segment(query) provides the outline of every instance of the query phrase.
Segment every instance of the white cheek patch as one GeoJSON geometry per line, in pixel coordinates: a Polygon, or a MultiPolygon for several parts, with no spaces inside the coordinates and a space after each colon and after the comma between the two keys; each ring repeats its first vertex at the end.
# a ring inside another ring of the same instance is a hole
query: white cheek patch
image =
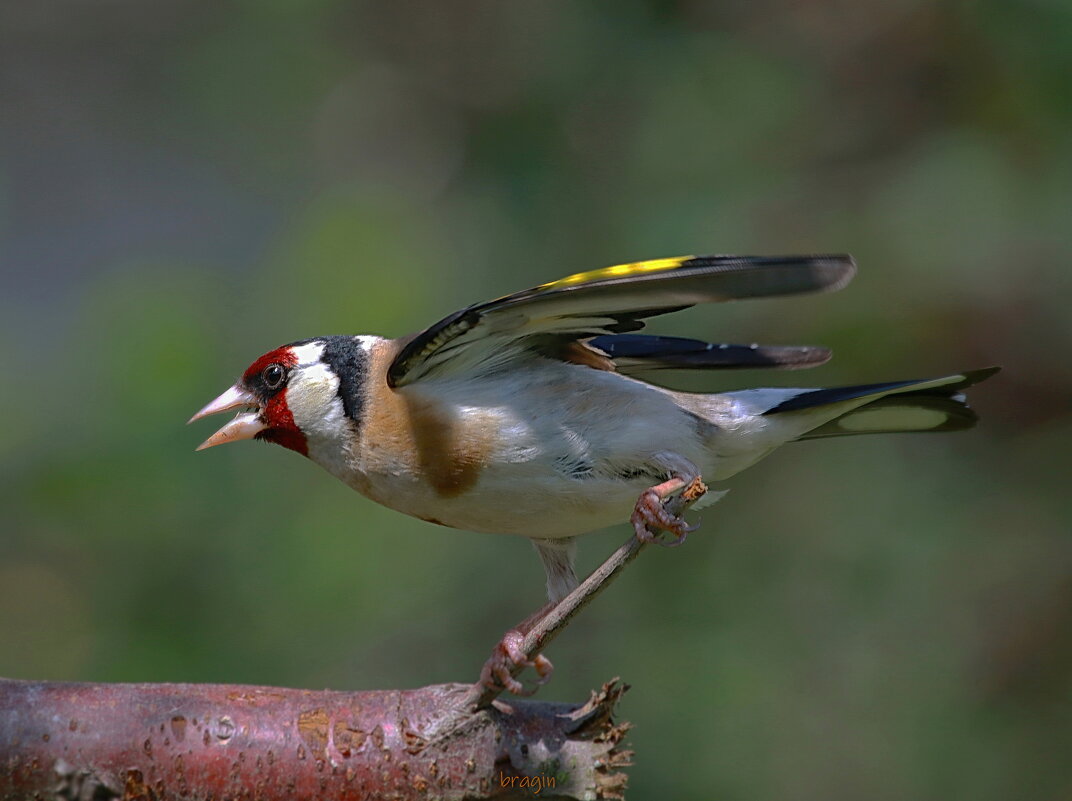
{"type": "Polygon", "coordinates": [[[344,425],[344,411],[342,402],[338,395],[339,380],[327,365],[317,362],[311,365],[299,367],[287,390],[287,405],[298,427],[308,436],[330,436],[341,430],[344,425]]]}

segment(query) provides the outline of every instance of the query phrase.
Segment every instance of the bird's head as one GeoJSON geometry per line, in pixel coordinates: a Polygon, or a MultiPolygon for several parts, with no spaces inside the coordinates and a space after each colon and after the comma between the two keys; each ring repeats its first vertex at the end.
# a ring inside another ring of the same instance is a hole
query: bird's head
{"type": "Polygon", "coordinates": [[[202,443],[197,450],[239,440],[257,439],[276,443],[307,456],[326,447],[336,452],[338,443],[355,429],[362,403],[370,337],[333,336],[301,341],[274,349],[257,358],[232,386],[194,415],[189,422],[217,413],[238,410],[238,415],[202,443]]]}

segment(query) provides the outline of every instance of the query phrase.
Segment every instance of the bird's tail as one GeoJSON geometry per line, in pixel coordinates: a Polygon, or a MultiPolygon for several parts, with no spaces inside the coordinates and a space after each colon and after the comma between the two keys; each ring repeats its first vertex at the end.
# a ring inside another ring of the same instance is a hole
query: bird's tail
{"type": "Polygon", "coordinates": [[[987,378],[999,370],[997,366],[934,379],[893,382],[802,391],[762,412],[765,416],[785,414],[800,419],[803,424],[798,440],[871,433],[936,432],[963,430],[975,425],[979,418],[968,405],[962,390],[987,378]]]}
{"type": "Polygon", "coordinates": [[[1000,368],[992,367],[937,378],[818,389],[762,388],[715,394],[675,393],[679,405],[713,424],[709,444],[711,462],[703,466],[705,477],[717,481],[726,479],[755,463],[786,442],[855,434],[878,433],[950,431],[971,428],[977,421],[977,416],[967,405],[963,390],[993,375],[1000,368]]]}

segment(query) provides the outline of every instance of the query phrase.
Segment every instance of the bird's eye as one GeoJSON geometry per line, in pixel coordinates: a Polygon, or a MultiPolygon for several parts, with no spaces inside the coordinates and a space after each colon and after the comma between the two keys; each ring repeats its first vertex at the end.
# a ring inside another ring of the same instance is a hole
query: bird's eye
{"type": "Polygon", "coordinates": [[[274,363],[267,366],[262,372],[262,378],[267,387],[272,390],[277,389],[283,384],[286,377],[286,372],[283,366],[276,363],[274,363]]]}

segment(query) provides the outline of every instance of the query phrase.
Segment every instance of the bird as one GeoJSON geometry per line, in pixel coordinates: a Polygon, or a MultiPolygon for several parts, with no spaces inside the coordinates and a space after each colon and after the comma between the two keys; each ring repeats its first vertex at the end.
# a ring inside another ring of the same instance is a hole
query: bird
{"type": "MultiPolygon", "coordinates": [[[[270,350],[252,362],[233,385],[195,414],[189,422],[232,410],[238,414],[198,446],[198,450],[249,438],[274,443],[305,456],[372,501],[431,523],[469,531],[519,535],[530,538],[544,566],[549,606],[561,600],[579,585],[574,566],[577,537],[614,524],[629,522],[642,543],[680,544],[691,529],[683,518],[666,512],[663,502],[696,480],[723,482],[789,442],[870,433],[955,431],[972,427],[977,420],[962,391],[999,370],[993,366],[931,378],[823,388],[759,388],[713,393],[682,392],[661,385],[651,375],[659,370],[802,369],[823,364],[833,355],[827,347],[735,344],[639,333],[650,319],[700,304],[826,292],[842,289],[857,271],[851,255],[776,256],[688,256],[633,262],[579,273],[456,311],[416,334],[399,338],[362,334],[311,337],[270,350]]],[[[508,671],[524,659],[506,637],[497,662],[486,669],[482,679],[524,693],[508,671]]],[[[531,664],[546,680],[551,665],[543,656],[531,664]]],[[[715,502],[724,492],[711,490],[693,508],[715,502]]]]}

